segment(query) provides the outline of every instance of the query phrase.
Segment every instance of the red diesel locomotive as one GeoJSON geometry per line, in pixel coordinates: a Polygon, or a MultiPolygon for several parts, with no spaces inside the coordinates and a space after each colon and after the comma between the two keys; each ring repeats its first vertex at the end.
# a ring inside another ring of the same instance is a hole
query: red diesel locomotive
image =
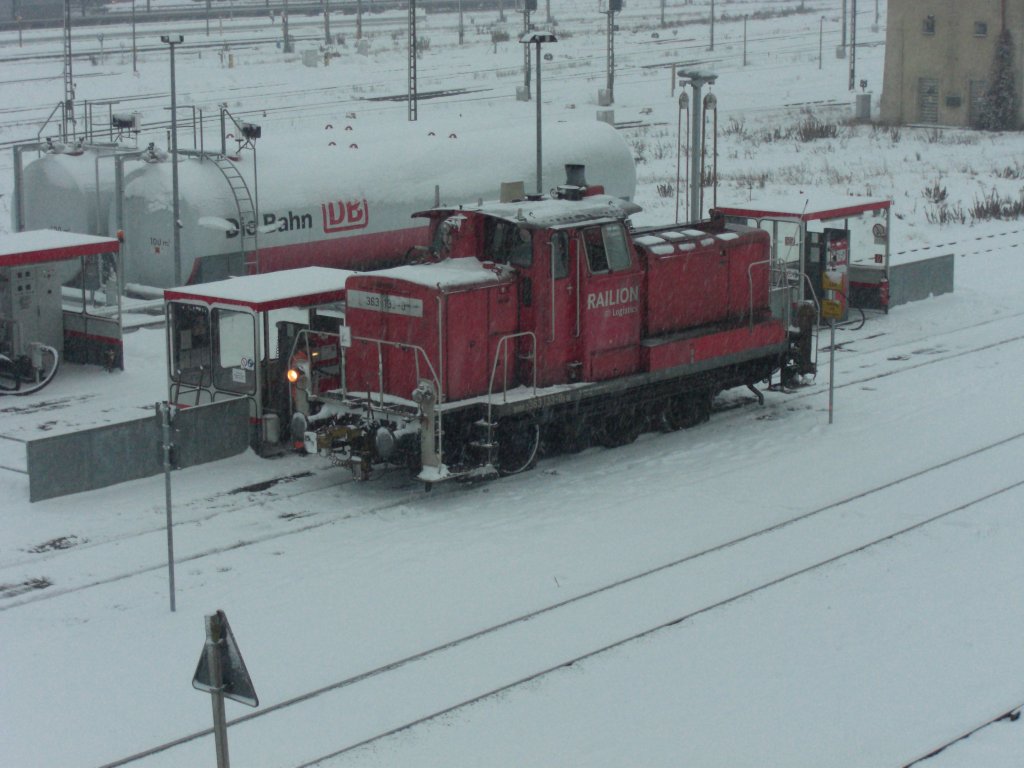
{"type": "Polygon", "coordinates": [[[561,186],[549,197],[513,195],[507,201],[428,210],[433,244],[417,253],[418,263],[346,276],[344,324],[338,337],[312,330],[299,334],[294,347],[292,435],[304,434],[305,449],[329,455],[364,478],[380,465],[405,465],[427,484],[452,478],[516,473],[531,467],[542,452],[575,451],[592,444],[614,446],[629,443],[648,428],[677,429],[706,421],[717,392],[746,385],[762,399],[755,385],[779,373],[784,385],[797,373],[809,372],[808,329],[790,329],[791,293],[785,274],[771,263],[768,233],[727,223],[718,216],[702,223],[633,229],[628,220],[640,207],[584,185],[561,186]]]}

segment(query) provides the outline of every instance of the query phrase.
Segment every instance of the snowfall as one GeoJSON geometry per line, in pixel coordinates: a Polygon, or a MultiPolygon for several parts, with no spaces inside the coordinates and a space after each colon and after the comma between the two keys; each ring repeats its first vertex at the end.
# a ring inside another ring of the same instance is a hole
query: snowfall
{"type": "MultiPolygon", "coordinates": [[[[707,2],[668,2],[666,28],[655,0],[631,0],[617,20],[614,117],[637,157],[639,225],[674,221],[679,108],[669,66],[675,61],[718,74],[720,204],[737,205],[762,195],[860,195],[893,200],[893,263],[954,253],[955,292],[858,317],[820,338],[819,373],[794,393],[768,392],[763,407],[746,391],[722,394],[710,422],[688,431],[644,434],[632,445],[543,459],[533,471],[492,482],[424,489],[398,471],[361,483],[317,456],[262,459],[252,453],[171,474],[176,611],[170,605],[164,477],[29,504],[27,477],[16,468],[0,470],[0,757],[2,766],[214,766],[210,696],[190,685],[205,641],[204,616],[224,610],[260,702],[255,709],[227,701],[229,755],[236,766],[750,766],[988,768],[1021,764],[1024,728],[1013,714],[1024,705],[1024,353],[1022,222],[972,219],[973,203],[993,194],[1019,198],[1024,171],[1024,136],[921,127],[855,125],[848,58],[838,58],[841,0],[719,2],[711,52],[707,2]],[[838,127],[835,137],[801,142],[791,130],[811,117],[838,127]]],[[[228,18],[184,24],[176,63],[179,98],[215,114],[217,103],[261,119],[264,135],[312,132],[350,112],[372,132],[406,122],[406,103],[365,99],[405,93],[405,12],[367,16],[368,50],[355,52],[354,16],[334,14],[331,30],[348,38],[328,67],[304,67],[300,52],[323,41],[320,17],[295,18],[296,54],[281,52],[279,20],[228,18]]],[[[510,42],[490,43],[495,11],[466,12],[466,42],[458,45],[456,13],[419,15],[419,34],[431,40],[419,63],[419,90],[478,89],[419,103],[419,119],[474,128],[518,123],[532,142],[536,104],[514,98],[522,76],[521,16],[509,12],[510,42]]],[[[163,330],[140,322],[125,337],[124,372],[69,365],[38,395],[0,398],[1,464],[28,438],[139,416],[167,397],[163,330]]],[[[166,27],[139,21],[138,75],[133,74],[129,26],[75,29],[77,98],[116,100],[165,121],[169,87],[166,27]]],[[[605,17],[593,3],[554,1],[559,41],[544,47],[544,121],[593,120],[606,82],[605,17]]],[[[0,36],[0,141],[33,140],[63,89],[59,32],[26,30],[0,36]]],[[[860,2],[856,78],[867,80],[876,117],[884,62],[885,9],[860,2]]],[[[11,152],[0,159],[0,226],[10,227],[11,152]]]]}

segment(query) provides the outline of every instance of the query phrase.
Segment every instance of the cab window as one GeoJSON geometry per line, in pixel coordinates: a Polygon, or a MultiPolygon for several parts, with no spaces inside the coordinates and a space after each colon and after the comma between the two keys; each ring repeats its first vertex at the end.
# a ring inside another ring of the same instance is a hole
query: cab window
{"type": "Polygon", "coordinates": [[[172,360],[171,378],[184,384],[196,386],[203,386],[209,383],[210,373],[212,365],[212,346],[210,316],[207,308],[193,304],[170,303],[170,321],[173,329],[172,360]]]}
{"type": "Polygon", "coordinates": [[[214,347],[214,361],[213,376],[214,386],[218,389],[241,394],[255,392],[255,328],[253,316],[247,313],[218,308],[214,308],[211,313],[214,347]]]}
{"type": "Polygon", "coordinates": [[[556,232],[551,239],[552,275],[554,279],[561,279],[568,276],[569,262],[569,255],[568,234],[565,232],[556,232]]]}
{"type": "Polygon", "coordinates": [[[583,239],[587,255],[588,265],[592,274],[598,274],[619,271],[627,269],[631,266],[631,259],[627,240],[622,225],[614,221],[600,226],[588,227],[582,231],[583,239]]]}
{"type": "Polygon", "coordinates": [[[487,219],[485,226],[485,236],[484,259],[504,264],[527,268],[532,265],[532,236],[531,231],[512,222],[496,219],[487,219]]]}

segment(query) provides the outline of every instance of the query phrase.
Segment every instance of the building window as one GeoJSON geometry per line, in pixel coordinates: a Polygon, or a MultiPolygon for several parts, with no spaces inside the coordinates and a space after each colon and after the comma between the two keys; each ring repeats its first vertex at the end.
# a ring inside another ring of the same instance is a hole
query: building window
{"type": "Polygon", "coordinates": [[[936,23],[934,15],[929,15],[924,18],[922,30],[925,35],[934,35],[935,31],[936,23]]]}
{"type": "Polygon", "coordinates": [[[986,22],[976,21],[974,24],[974,37],[986,37],[988,33],[988,27],[986,22]]]}

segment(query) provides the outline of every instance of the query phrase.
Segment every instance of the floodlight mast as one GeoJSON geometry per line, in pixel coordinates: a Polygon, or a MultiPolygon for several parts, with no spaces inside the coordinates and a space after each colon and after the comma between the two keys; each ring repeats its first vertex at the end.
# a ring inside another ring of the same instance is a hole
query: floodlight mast
{"type": "Polygon", "coordinates": [[[704,112],[701,106],[704,102],[701,96],[701,92],[704,85],[712,85],[717,79],[717,74],[699,71],[683,71],[678,73],[681,85],[690,84],[693,92],[691,118],[692,127],[691,134],[690,181],[690,197],[689,220],[693,222],[699,221],[702,217],[701,206],[701,198],[703,178],[703,172],[701,153],[704,112]]]}
{"type": "Polygon", "coordinates": [[[524,34],[520,41],[528,51],[531,43],[536,46],[537,73],[536,120],[536,171],[537,195],[543,194],[542,169],[542,135],[541,106],[542,102],[541,95],[541,44],[557,42],[557,38],[552,32],[537,32],[524,34]]]}

